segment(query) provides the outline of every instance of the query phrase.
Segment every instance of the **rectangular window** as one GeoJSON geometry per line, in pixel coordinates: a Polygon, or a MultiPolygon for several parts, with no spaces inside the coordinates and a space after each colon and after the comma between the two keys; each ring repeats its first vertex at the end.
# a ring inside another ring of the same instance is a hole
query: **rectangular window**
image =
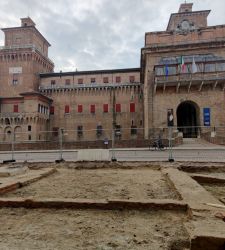
{"type": "Polygon", "coordinates": [[[216,70],[217,71],[225,71],[225,63],[218,63],[216,67],[217,67],[216,70]]]}
{"type": "Polygon", "coordinates": [[[13,85],[17,85],[19,82],[19,74],[13,74],[13,78],[12,83],[13,85]]]}
{"type": "Polygon", "coordinates": [[[65,114],[69,114],[70,113],[70,109],[69,105],[66,105],[65,108],[65,114]]]}
{"type": "Polygon", "coordinates": [[[99,136],[101,136],[103,131],[102,125],[97,125],[96,131],[96,135],[99,136]]]}
{"type": "Polygon", "coordinates": [[[51,106],[50,109],[50,115],[54,115],[54,106],[51,106]]]}
{"type": "Polygon", "coordinates": [[[116,83],[121,83],[121,78],[122,77],[118,76],[116,78],[116,83]]]}
{"type": "Polygon", "coordinates": [[[211,63],[210,65],[210,63],[206,63],[205,66],[205,72],[215,72],[216,68],[215,66],[217,65],[215,63],[211,63]]]}
{"type": "Polygon", "coordinates": [[[59,129],[58,127],[53,127],[52,131],[53,129],[52,135],[56,137],[57,135],[58,137],[58,133],[59,129]]]}
{"type": "Polygon", "coordinates": [[[83,134],[83,127],[84,126],[81,125],[77,126],[77,133],[78,137],[81,137],[83,134]]]}
{"type": "Polygon", "coordinates": [[[90,105],[90,112],[94,114],[95,112],[95,105],[90,105]]]}
{"type": "Polygon", "coordinates": [[[131,127],[131,135],[137,135],[137,127],[133,125],[131,127]]]}
{"type": "Polygon", "coordinates": [[[55,85],[56,83],[56,81],[55,80],[51,80],[51,85],[55,85]]]}
{"type": "Polygon", "coordinates": [[[96,81],[96,79],[95,78],[91,78],[91,83],[95,83],[96,81]]]}
{"type": "Polygon", "coordinates": [[[32,129],[31,125],[28,125],[28,131],[31,131],[32,129]]]}
{"type": "Polygon", "coordinates": [[[120,113],[121,111],[121,104],[116,104],[116,107],[115,108],[117,113],[120,113]]]}
{"type": "Polygon", "coordinates": [[[108,104],[103,104],[103,111],[104,113],[108,113],[108,104]]]}
{"type": "Polygon", "coordinates": [[[70,85],[70,79],[66,79],[65,81],[65,85],[70,85]]]}
{"type": "Polygon", "coordinates": [[[131,76],[129,77],[130,83],[136,82],[135,81],[135,76],[131,76]]]}
{"type": "Polygon", "coordinates": [[[116,125],[115,128],[115,136],[121,138],[121,126],[120,125],[116,125]]]}
{"type": "Polygon", "coordinates": [[[78,80],[78,84],[83,84],[83,79],[81,78],[79,79],[78,80]]]}
{"type": "Polygon", "coordinates": [[[133,113],[135,112],[135,103],[130,103],[130,112],[133,113]]]}
{"type": "Polygon", "coordinates": [[[14,113],[18,113],[18,105],[16,105],[18,104],[14,105],[13,110],[14,113]]]}
{"type": "Polygon", "coordinates": [[[83,111],[83,105],[78,105],[78,113],[82,113],[83,111]]]}
{"type": "Polygon", "coordinates": [[[163,67],[157,67],[156,66],[155,71],[156,76],[161,76],[165,75],[165,72],[163,67]]]}
{"type": "MultiPolygon", "coordinates": [[[[176,75],[177,73],[177,68],[175,66],[171,66],[169,67],[168,68],[168,75],[176,75]]],[[[191,66],[188,64],[186,65],[187,71],[187,73],[191,73],[189,72],[190,68],[187,66],[191,66]]],[[[165,70],[165,76],[167,74],[165,70]]]]}
{"type": "Polygon", "coordinates": [[[104,77],[103,79],[103,83],[108,83],[109,82],[108,77],[104,77]]]}

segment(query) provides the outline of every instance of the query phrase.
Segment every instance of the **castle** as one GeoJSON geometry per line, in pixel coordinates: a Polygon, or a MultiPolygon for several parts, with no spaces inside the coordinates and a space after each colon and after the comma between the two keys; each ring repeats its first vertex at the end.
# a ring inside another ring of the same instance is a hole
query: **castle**
{"type": "Polygon", "coordinates": [[[196,137],[198,132],[196,127],[225,126],[225,102],[224,98],[225,82],[225,25],[208,26],[207,21],[210,10],[198,11],[192,11],[193,4],[185,3],[180,6],[178,13],[171,14],[166,31],[145,33],[145,46],[141,50],[141,63],[140,68],[65,72],[54,73],[54,64],[48,57],[48,49],[50,44],[37,29],[35,24],[29,17],[21,19],[21,26],[1,29],[5,34],[5,44],[0,50],[0,139],[4,142],[10,141],[13,134],[20,133],[19,140],[32,141],[54,140],[58,138],[60,131],[68,131],[64,134],[65,140],[84,141],[95,141],[110,138],[114,127],[115,138],[119,140],[132,141],[149,139],[156,130],[162,128],[162,134],[168,125],[168,114],[173,115],[174,119],[174,126],[186,137],[196,137]]]}

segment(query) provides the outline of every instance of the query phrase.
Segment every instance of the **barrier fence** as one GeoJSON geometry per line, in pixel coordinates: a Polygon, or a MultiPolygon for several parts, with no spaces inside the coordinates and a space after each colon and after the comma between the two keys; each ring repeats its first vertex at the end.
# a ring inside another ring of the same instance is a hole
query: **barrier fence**
{"type": "Polygon", "coordinates": [[[0,161],[55,161],[60,161],[65,160],[69,161],[92,160],[151,161],[216,161],[225,161],[225,127],[162,127],[149,129],[148,134],[148,138],[145,138],[146,132],[143,128],[138,128],[134,127],[128,128],[115,127],[115,129],[104,129],[100,126],[94,129],[85,130],[81,127],[75,130],[68,130],[60,129],[49,131],[41,131],[35,134],[31,131],[23,132],[15,130],[10,130],[0,134],[0,161]]]}

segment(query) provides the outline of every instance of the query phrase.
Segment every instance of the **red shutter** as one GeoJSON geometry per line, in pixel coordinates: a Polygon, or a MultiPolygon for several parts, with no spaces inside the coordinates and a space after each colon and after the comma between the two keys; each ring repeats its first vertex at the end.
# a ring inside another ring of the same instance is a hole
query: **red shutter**
{"type": "Polygon", "coordinates": [[[78,105],[78,113],[82,113],[83,111],[83,106],[82,105],[78,105]]]}
{"type": "Polygon", "coordinates": [[[135,112],[135,103],[130,103],[130,112],[133,113],[135,112]]]}
{"type": "Polygon", "coordinates": [[[95,105],[91,105],[90,107],[90,111],[91,113],[95,113],[95,105]]]}
{"type": "Polygon", "coordinates": [[[54,106],[51,106],[50,109],[50,114],[53,115],[54,115],[54,106]]]}
{"type": "Polygon", "coordinates": [[[16,105],[18,104],[14,105],[14,112],[17,113],[18,113],[18,105],[16,105]]]}
{"type": "Polygon", "coordinates": [[[65,108],[65,112],[67,115],[70,111],[69,105],[66,105],[65,108]]]}
{"type": "Polygon", "coordinates": [[[116,111],[117,113],[121,112],[121,104],[116,104],[116,111]]]}
{"type": "Polygon", "coordinates": [[[104,113],[108,113],[108,104],[104,104],[103,107],[103,111],[104,113]]]}

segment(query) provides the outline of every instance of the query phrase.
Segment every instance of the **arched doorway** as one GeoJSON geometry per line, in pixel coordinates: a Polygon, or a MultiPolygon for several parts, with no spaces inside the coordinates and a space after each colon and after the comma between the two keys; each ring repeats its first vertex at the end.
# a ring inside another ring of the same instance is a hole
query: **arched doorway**
{"type": "Polygon", "coordinates": [[[197,136],[198,129],[197,126],[199,126],[199,108],[197,104],[193,102],[189,101],[185,101],[180,104],[177,109],[177,126],[179,131],[182,132],[183,132],[183,137],[186,138],[196,138],[197,136]]]}
{"type": "Polygon", "coordinates": [[[11,142],[12,140],[12,128],[9,126],[8,126],[4,129],[5,141],[7,142],[11,142]]]}

